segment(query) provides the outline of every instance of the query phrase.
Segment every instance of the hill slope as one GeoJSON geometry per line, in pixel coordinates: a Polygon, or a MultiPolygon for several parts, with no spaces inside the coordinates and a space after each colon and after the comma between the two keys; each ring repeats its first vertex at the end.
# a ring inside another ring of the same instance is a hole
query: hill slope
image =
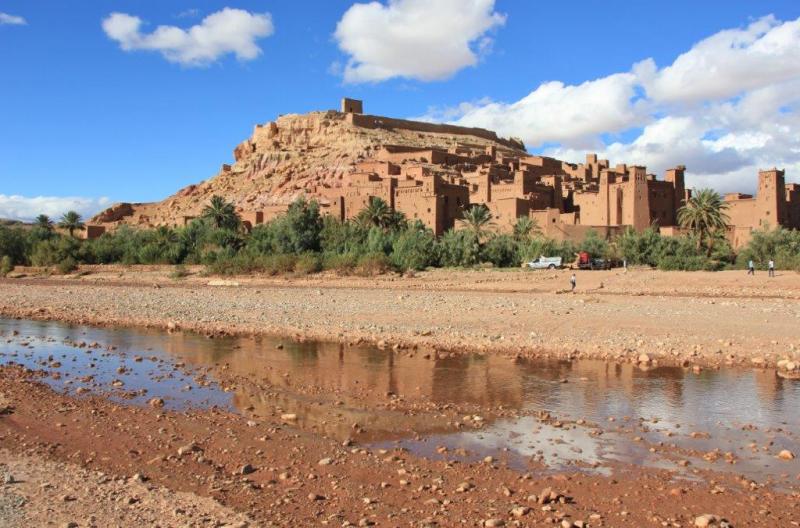
{"type": "Polygon", "coordinates": [[[289,203],[301,195],[316,196],[321,189],[340,187],[344,176],[352,171],[356,162],[369,158],[384,145],[396,145],[447,149],[456,145],[484,150],[488,145],[515,155],[525,154],[523,145],[517,141],[498,138],[495,133],[482,129],[475,129],[329,111],[300,115],[294,114],[281,116],[276,121],[256,126],[252,136],[237,146],[234,152],[235,163],[223,165],[219,173],[208,180],[185,188],[161,202],[142,204],[118,204],[95,216],[89,223],[110,225],[122,223],[137,225],[182,225],[184,217],[197,216],[213,194],[218,194],[233,202],[240,211],[256,211],[270,205],[289,203]]]}

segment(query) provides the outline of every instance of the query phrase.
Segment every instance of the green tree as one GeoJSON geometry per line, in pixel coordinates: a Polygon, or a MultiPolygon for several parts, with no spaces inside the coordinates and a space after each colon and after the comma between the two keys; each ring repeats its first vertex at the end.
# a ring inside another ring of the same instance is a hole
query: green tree
{"type": "Polygon", "coordinates": [[[36,218],[33,226],[46,232],[52,232],[54,225],[53,221],[51,220],[49,216],[43,214],[39,214],[36,218]]]}
{"type": "Polygon", "coordinates": [[[368,204],[357,216],[356,221],[363,226],[368,227],[372,226],[386,229],[391,227],[399,220],[388,204],[382,199],[378,197],[371,197],[368,204]]]}
{"type": "Polygon", "coordinates": [[[526,216],[519,217],[513,227],[513,235],[516,240],[526,240],[532,237],[537,237],[542,235],[542,231],[536,219],[526,216]]]}
{"type": "Polygon", "coordinates": [[[68,211],[63,215],[58,224],[59,227],[68,231],[69,235],[73,236],[75,230],[81,231],[85,229],[85,226],[80,215],[74,211],[68,211]]]}
{"type": "Polygon", "coordinates": [[[714,235],[725,230],[730,219],[726,212],[729,206],[718,193],[710,189],[701,189],[686,202],[678,211],[678,221],[681,227],[692,231],[697,238],[697,249],[698,251],[706,244],[707,256],[711,255],[714,245],[714,235]]]}
{"type": "Polygon", "coordinates": [[[236,211],[233,203],[227,201],[222,197],[218,195],[212,196],[208,205],[203,209],[201,214],[202,218],[209,220],[214,226],[220,229],[227,229],[234,230],[238,229],[241,221],[236,211]]]}
{"type": "Polygon", "coordinates": [[[462,227],[473,235],[479,245],[484,240],[495,224],[492,219],[492,213],[485,204],[476,204],[464,210],[459,223],[462,227]]]}

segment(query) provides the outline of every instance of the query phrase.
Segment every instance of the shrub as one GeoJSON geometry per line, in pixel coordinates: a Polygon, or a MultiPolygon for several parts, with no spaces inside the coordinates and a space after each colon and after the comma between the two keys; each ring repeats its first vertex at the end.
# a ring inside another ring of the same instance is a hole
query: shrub
{"type": "Polygon", "coordinates": [[[389,257],[383,253],[377,252],[369,253],[360,257],[355,270],[355,274],[363,276],[372,276],[384,274],[391,270],[391,263],[389,257]]]}
{"type": "Polygon", "coordinates": [[[301,198],[290,205],[285,214],[267,223],[254,227],[248,242],[248,250],[261,254],[281,253],[288,254],[296,254],[313,251],[320,251],[320,236],[323,226],[318,204],[315,200],[309,202],[301,198]]]}
{"type": "Polygon", "coordinates": [[[179,264],[174,267],[169,276],[171,279],[176,280],[182,279],[189,275],[187,268],[183,264],[179,264]]]}
{"type": "Polygon", "coordinates": [[[779,228],[772,230],[759,230],[753,231],[751,238],[746,247],[742,249],[736,260],[737,264],[742,268],[746,266],[748,261],[752,259],[759,267],[765,268],[770,259],[774,260],[776,268],[781,269],[800,270],[800,231],[779,228]]]}
{"type": "Polygon", "coordinates": [[[0,256],[7,256],[11,260],[12,264],[19,265],[28,263],[28,254],[30,247],[25,231],[19,228],[13,228],[0,226],[0,256]]]}
{"type": "Polygon", "coordinates": [[[591,229],[586,232],[585,238],[584,238],[577,250],[587,252],[592,258],[606,258],[609,256],[610,250],[608,241],[600,237],[598,233],[595,230],[591,229]]]}
{"type": "Polygon", "coordinates": [[[479,263],[480,257],[480,246],[477,237],[471,232],[467,230],[459,230],[451,229],[444,233],[439,242],[439,263],[445,267],[458,267],[473,266],[479,263]]]}
{"type": "Polygon", "coordinates": [[[48,266],[57,265],[69,259],[77,264],[81,245],[79,241],[71,237],[59,236],[51,239],[39,242],[35,245],[30,258],[31,263],[35,266],[48,266]]]}
{"type": "Polygon", "coordinates": [[[495,267],[518,267],[521,261],[520,258],[519,244],[512,236],[506,235],[495,235],[488,241],[482,249],[481,256],[483,261],[492,263],[495,267]]]}
{"type": "Polygon", "coordinates": [[[628,228],[615,240],[615,244],[619,251],[621,257],[626,260],[628,264],[655,266],[658,264],[660,250],[662,238],[657,229],[651,227],[646,229],[641,233],[636,232],[633,228],[628,228]]]}
{"type": "Polygon", "coordinates": [[[404,271],[411,269],[416,270],[422,270],[437,263],[437,248],[436,239],[432,231],[420,223],[415,223],[400,233],[392,246],[391,263],[397,268],[404,271]]]}
{"type": "Polygon", "coordinates": [[[6,277],[14,268],[14,266],[10,256],[4,255],[0,260],[0,277],[6,277]]]}
{"type": "Polygon", "coordinates": [[[305,253],[297,257],[294,267],[294,272],[299,275],[305,275],[317,273],[322,270],[322,264],[320,256],[315,253],[305,253]]]}
{"type": "Polygon", "coordinates": [[[353,253],[346,253],[342,254],[332,253],[323,255],[323,269],[330,270],[344,275],[351,274],[354,270],[358,262],[358,256],[353,253]]]}
{"type": "Polygon", "coordinates": [[[69,256],[57,264],[57,269],[60,274],[65,275],[70,273],[74,271],[78,268],[78,263],[73,257],[69,256]]]}

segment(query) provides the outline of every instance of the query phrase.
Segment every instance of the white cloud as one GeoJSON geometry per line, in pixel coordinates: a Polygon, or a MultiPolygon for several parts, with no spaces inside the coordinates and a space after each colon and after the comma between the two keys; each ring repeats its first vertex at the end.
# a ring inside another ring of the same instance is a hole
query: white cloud
{"type": "Polygon", "coordinates": [[[138,17],[123,13],[113,13],[103,20],[102,27],[109,38],[118,42],[124,51],[142,50],[158,51],[169,61],[188,66],[204,66],[229,53],[234,53],[239,60],[253,60],[261,54],[261,50],[255,41],[273,34],[274,29],[270,13],[257,14],[227,7],[219,11],[211,14],[204,18],[201,23],[185,29],[174,26],[158,26],[152,33],[143,33],[141,29],[143,21],[138,17]]]}
{"type": "Polygon", "coordinates": [[[521,137],[530,148],[545,148],[544,154],[581,162],[586,151],[595,151],[613,161],[647,165],[652,172],[660,173],[676,164],[686,164],[688,184],[712,186],[723,191],[736,190],[753,191],[757,169],[775,166],[787,168],[787,180],[800,181],[800,70],[800,20],[781,22],[770,16],[754,22],[745,28],[722,31],[696,44],[666,67],[659,69],[651,58],[632,66],[631,70],[575,85],[552,81],[542,84],[520,100],[508,103],[488,101],[461,104],[451,108],[429,111],[426,120],[441,118],[457,124],[495,129],[503,135],[521,137]]]}
{"type": "Polygon", "coordinates": [[[722,31],[696,44],[687,52],[679,56],[671,65],[659,70],[651,58],[633,67],[651,98],[658,101],[673,101],[690,102],[731,97],[750,90],[797,78],[800,74],[800,19],[783,23],[770,15],[752,23],[747,28],[722,31]]]}
{"type": "Polygon", "coordinates": [[[399,77],[429,81],[447,79],[461,69],[477,64],[480,56],[491,51],[492,39],[486,33],[505,23],[505,15],[494,12],[494,0],[389,0],[387,5],[376,1],[355,4],[346,11],[338,23],[334,36],[341,50],[350,57],[343,71],[345,81],[350,83],[383,81],[395,77],[399,77]]]}
{"type": "Polygon", "coordinates": [[[0,13],[0,25],[27,25],[26,19],[20,16],[16,16],[1,12],[0,13]]]}
{"type": "Polygon", "coordinates": [[[494,130],[502,135],[523,137],[530,144],[567,141],[586,143],[591,137],[604,132],[622,130],[641,122],[646,116],[643,105],[630,103],[635,95],[636,77],[629,73],[613,75],[578,85],[565,85],[559,81],[546,82],[520,100],[509,104],[494,102],[463,107],[464,112],[457,123],[466,126],[478,126],[494,130]]]}
{"type": "Polygon", "coordinates": [[[56,220],[67,211],[74,210],[87,219],[98,212],[110,206],[112,202],[108,198],[62,197],[47,196],[27,197],[16,195],[8,195],[0,194],[0,218],[30,221],[40,214],[45,214],[56,220]]]}

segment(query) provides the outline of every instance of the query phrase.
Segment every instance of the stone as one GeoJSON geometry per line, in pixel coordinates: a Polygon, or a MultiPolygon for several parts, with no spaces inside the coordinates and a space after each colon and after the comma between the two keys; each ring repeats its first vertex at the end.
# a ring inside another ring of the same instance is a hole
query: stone
{"type": "Polygon", "coordinates": [[[10,474],[6,474],[3,482],[8,485],[10,484],[14,484],[15,482],[14,476],[10,474]]]}
{"type": "Polygon", "coordinates": [[[648,364],[652,361],[648,354],[644,353],[638,355],[638,362],[642,364],[648,364]]]}
{"type": "Polygon", "coordinates": [[[318,461],[318,465],[323,466],[331,465],[333,461],[329,456],[318,461]]]}
{"type": "Polygon", "coordinates": [[[793,460],[795,457],[794,453],[788,450],[784,449],[785,450],[780,451],[777,457],[782,460],[793,460]]]}
{"type": "Polygon", "coordinates": [[[163,407],[165,403],[163,399],[159,398],[155,397],[157,398],[151,398],[148,402],[149,405],[154,408],[161,408],[163,407]]]}
{"type": "Polygon", "coordinates": [[[511,510],[511,514],[515,517],[522,517],[526,515],[530,512],[530,508],[528,507],[523,506],[519,506],[517,507],[516,507],[511,510]]]}
{"type": "Polygon", "coordinates": [[[487,528],[498,527],[506,526],[505,525],[505,521],[501,519],[489,519],[484,521],[483,526],[487,528]]]}
{"type": "Polygon", "coordinates": [[[255,472],[255,468],[250,464],[246,464],[240,468],[240,474],[243,475],[247,475],[252,473],[255,472]]]}
{"type": "Polygon", "coordinates": [[[293,422],[297,420],[297,415],[293,413],[287,413],[281,415],[281,420],[285,422],[293,422]]]}
{"type": "Polygon", "coordinates": [[[705,528],[713,526],[717,523],[719,519],[716,515],[710,514],[704,514],[695,518],[694,526],[698,528],[705,528]]]}
{"type": "Polygon", "coordinates": [[[193,443],[182,446],[177,450],[178,456],[183,456],[194,452],[203,451],[200,447],[193,443]]]}

